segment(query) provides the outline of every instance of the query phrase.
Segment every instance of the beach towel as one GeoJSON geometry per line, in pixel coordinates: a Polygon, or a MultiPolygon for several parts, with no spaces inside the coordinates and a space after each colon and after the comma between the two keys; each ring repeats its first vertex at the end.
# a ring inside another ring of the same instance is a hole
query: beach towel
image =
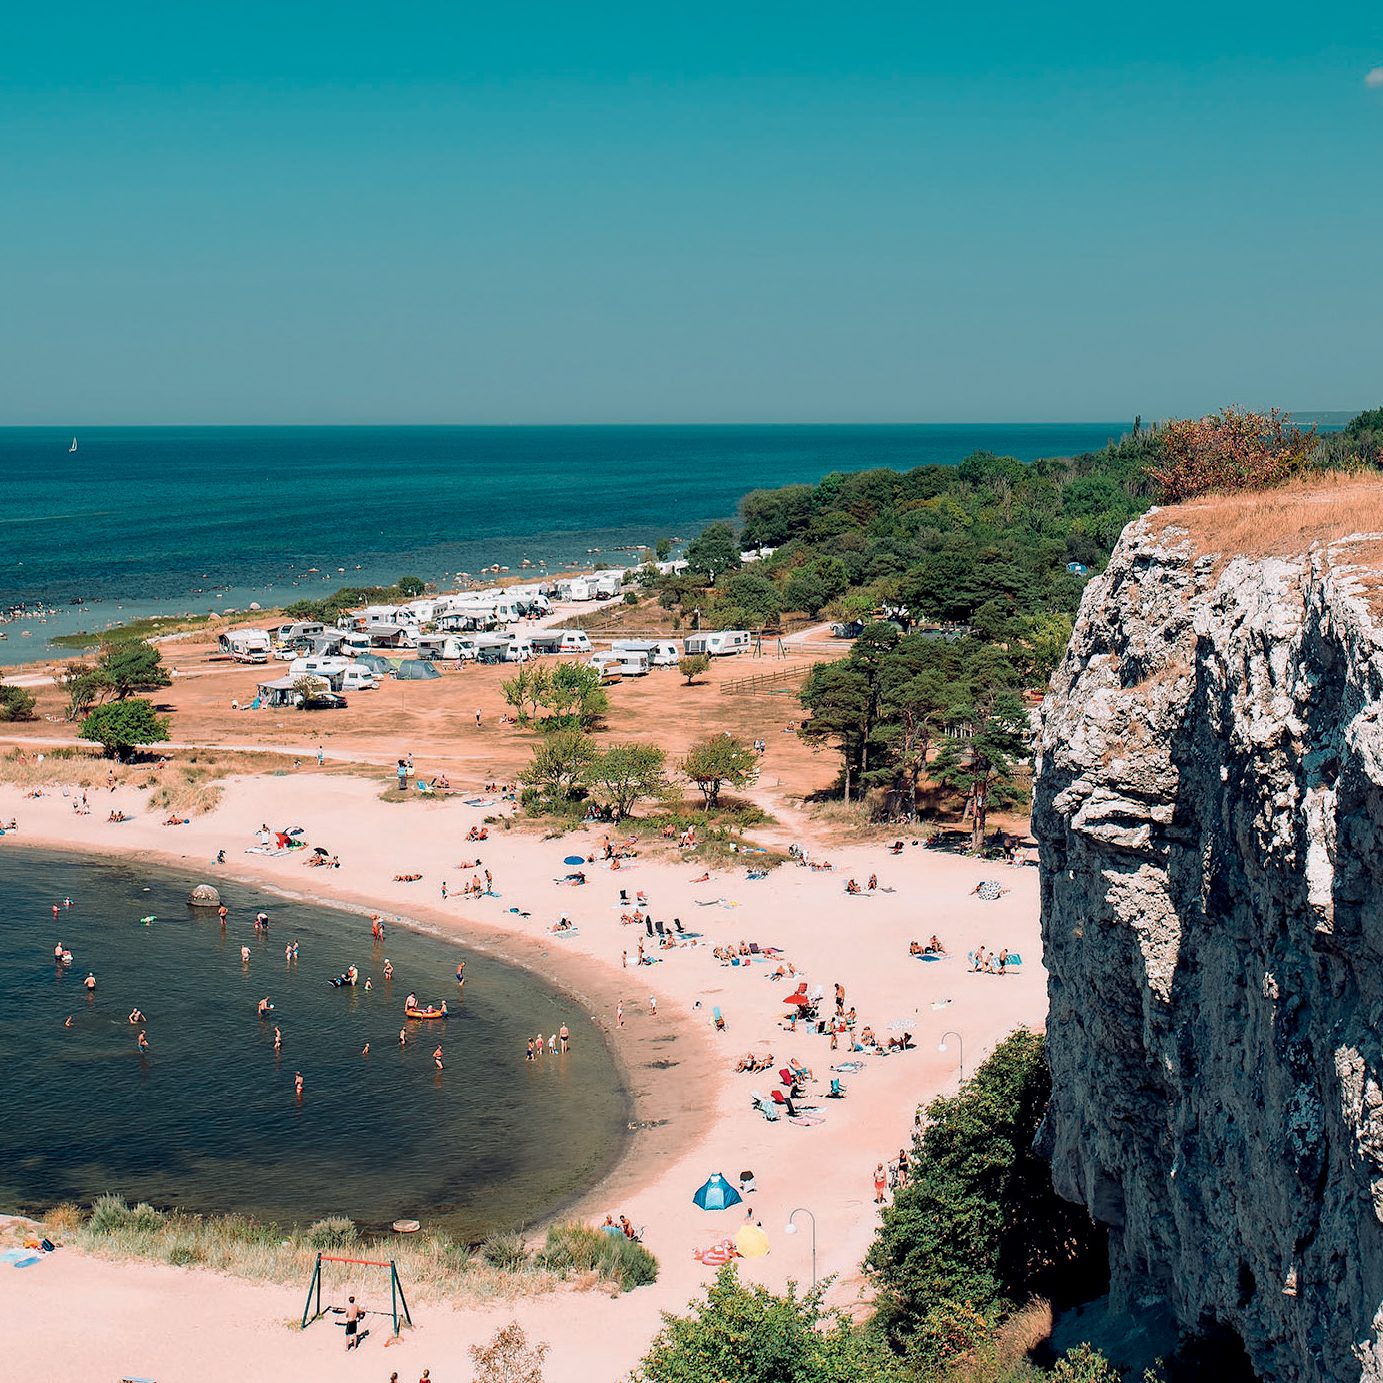
{"type": "Polygon", "coordinates": [[[916,956],[915,958],[927,963],[940,961],[944,957],[934,954],[923,953],[916,956]]]}
{"type": "Polygon", "coordinates": [[[833,1072],[844,1073],[856,1073],[864,1069],[863,1063],[854,1061],[846,1061],[833,1066],[830,1068],[833,1072]]]}
{"type": "Polygon", "coordinates": [[[1001,885],[995,881],[980,881],[977,890],[977,896],[984,900],[991,901],[996,900],[1001,896],[1002,890],[1001,885]]]}
{"type": "Polygon", "coordinates": [[[245,853],[249,853],[271,857],[281,856],[289,853],[289,849],[265,845],[257,845],[246,848],[245,853]]]}

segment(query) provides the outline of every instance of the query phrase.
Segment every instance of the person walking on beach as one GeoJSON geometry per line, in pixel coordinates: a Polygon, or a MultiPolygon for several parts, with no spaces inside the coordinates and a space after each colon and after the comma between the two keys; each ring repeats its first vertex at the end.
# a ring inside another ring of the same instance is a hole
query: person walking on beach
{"type": "Polygon", "coordinates": [[[655,995],[650,994],[648,1002],[651,1016],[656,1017],[657,1009],[657,1000],[655,995]]]}
{"type": "Polygon", "coordinates": [[[478,729],[481,725],[481,710],[477,708],[475,712],[475,721],[478,729]]]}
{"type": "Polygon", "coordinates": [[[323,747],[319,744],[316,753],[318,766],[321,767],[324,765],[324,754],[323,747]]]}
{"type": "Polygon", "coordinates": [[[623,1028],[624,1024],[624,1014],[622,998],[617,1002],[616,1015],[616,1024],[617,1028],[623,1028]]]}
{"type": "Polygon", "coordinates": [[[874,1204],[885,1204],[885,1193],[888,1181],[883,1163],[878,1163],[874,1175],[874,1204]]]}

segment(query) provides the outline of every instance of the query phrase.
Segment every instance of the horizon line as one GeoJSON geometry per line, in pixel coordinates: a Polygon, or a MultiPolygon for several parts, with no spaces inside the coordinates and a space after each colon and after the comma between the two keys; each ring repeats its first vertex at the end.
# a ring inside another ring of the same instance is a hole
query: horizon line
{"type": "Polygon", "coordinates": [[[237,428],[323,429],[328,428],[464,428],[487,429],[533,428],[537,429],[582,428],[749,428],[910,427],[1013,427],[1132,426],[1132,419],[1014,419],[892,420],[706,421],[494,422],[135,422],[124,423],[0,422],[0,430],[52,430],[62,432],[80,432],[83,428],[108,431],[124,429],[237,428]]]}

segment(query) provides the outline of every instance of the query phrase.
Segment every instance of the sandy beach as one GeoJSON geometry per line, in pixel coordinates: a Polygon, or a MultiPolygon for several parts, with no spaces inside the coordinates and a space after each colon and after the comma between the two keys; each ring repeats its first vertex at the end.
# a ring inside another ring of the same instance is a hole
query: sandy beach
{"type": "Polygon", "coordinates": [[[162,1380],[258,1377],[324,1380],[430,1368],[439,1381],[471,1377],[464,1349],[514,1316],[552,1347],[547,1375],[555,1383],[617,1378],[636,1363],[665,1310],[678,1310],[713,1273],[692,1255],[738,1228],[743,1210],[706,1214],[690,1196],[710,1172],[754,1170],[758,1190],[747,1198],[773,1245],[768,1257],[741,1263],[745,1276],[774,1288],[811,1279],[811,1233],[783,1234],[789,1212],[803,1206],[816,1216],[817,1276],[835,1278],[830,1300],[847,1307],[862,1299],[858,1268],[875,1226],[871,1171],[909,1142],[915,1105],[958,1081],[958,1047],[937,1051],[942,1032],[959,1031],[968,1070],[1016,1024],[1041,1025],[1046,999],[1037,938],[1036,870],[971,861],[911,846],[896,858],[879,845],[808,851],[835,864],[829,872],[787,865],[756,881],[743,869],[706,872],[695,857],[630,860],[619,872],[590,866],[585,887],[559,885],[564,855],[596,852],[606,829],[593,826],[554,840],[492,824],[488,842],[465,844],[466,830],[508,805],[467,806],[460,798],[385,803],[367,778],[307,774],[232,779],[215,811],[170,828],[129,788],[93,794],[92,814],[80,817],[59,789],[35,799],[0,786],[0,815],[20,821],[0,849],[63,848],[170,864],[233,892],[237,880],[455,932],[470,947],[538,970],[573,996],[573,1033],[591,1020],[606,1033],[627,1072],[639,1122],[614,1173],[567,1212],[598,1222],[606,1213],[629,1214],[660,1262],[658,1283],[618,1298],[570,1289],[465,1313],[429,1303],[384,1361],[369,1362],[368,1350],[346,1357],[330,1327],[297,1331],[303,1290],[142,1263],[117,1264],[61,1252],[27,1273],[5,1274],[0,1316],[15,1377],[77,1380],[126,1372],[162,1380]],[[824,1036],[782,1028],[783,999],[797,981],[771,981],[772,964],[722,965],[711,949],[744,940],[778,948],[812,986],[845,984],[848,1004],[884,1038],[912,1031],[917,1050],[864,1060],[864,1070],[845,1076],[846,1099],[825,1100],[833,1057],[824,1036]],[[766,1121],[751,1108],[751,1091],[772,1089],[771,1074],[735,1074],[734,1062],[749,1049],[805,1062],[816,1075],[807,1096],[825,1118],[813,1127],[766,1121]],[[657,965],[634,965],[641,928],[620,924],[619,888],[645,891],[657,916],[703,933],[696,943],[663,951],[657,965]],[[261,822],[298,826],[341,858],[340,870],[305,868],[304,851],[275,857],[246,853],[261,822]],[[1021,952],[1024,966],[1002,977],[969,973],[963,955],[980,943],[1021,952]],[[500,898],[463,899],[457,860],[482,858],[500,898]],[[925,964],[908,956],[908,942],[940,933],[952,956],[925,964]],[[57,1334],[25,1331],[22,1322],[63,1317],[81,1325],[57,1334]],[[879,893],[847,897],[845,880],[878,874],[879,893]],[[997,878],[1007,891],[995,902],[971,893],[981,878],[997,878]],[[554,938],[546,929],[562,913],[578,924],[579,935],[554,938]],[[235,1320],[233,1353],[215,1348],[228,1319],[235,1320]],[[421,873],[420,882],[396,883],[395,873],[421,873]],[[109,825],[113,807],[134,819],[109,825]],[[727,1030],[712,1026],[718,1006],[727,1030]]]}

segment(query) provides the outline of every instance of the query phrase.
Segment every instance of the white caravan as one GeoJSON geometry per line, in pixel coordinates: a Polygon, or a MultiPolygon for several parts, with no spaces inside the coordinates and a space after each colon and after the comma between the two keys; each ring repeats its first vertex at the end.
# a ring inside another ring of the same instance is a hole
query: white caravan
{"type": "Polygon", "coordinates": [[[260,664],[268,661],[271,650],[271,639],[266,630],[237,629],[221,634],[218,641],[221,651],[239,662],[260,664]]]}
{"type": "Polygon", "coordinates": [[[684,642],[685,651],[688,655],[705,654],[713,657],[734,655],[752,650],[752,640],[749,631],[735,630],[697,633],[688,637],[684,642]]]}
{"type": "Polygon", "coordinates": [[[644,653],[652,667],[676,667],[683,655],[681,647],[676,640],[627,640],[615,640],[611,648],[616,652],[644,653]]]}

